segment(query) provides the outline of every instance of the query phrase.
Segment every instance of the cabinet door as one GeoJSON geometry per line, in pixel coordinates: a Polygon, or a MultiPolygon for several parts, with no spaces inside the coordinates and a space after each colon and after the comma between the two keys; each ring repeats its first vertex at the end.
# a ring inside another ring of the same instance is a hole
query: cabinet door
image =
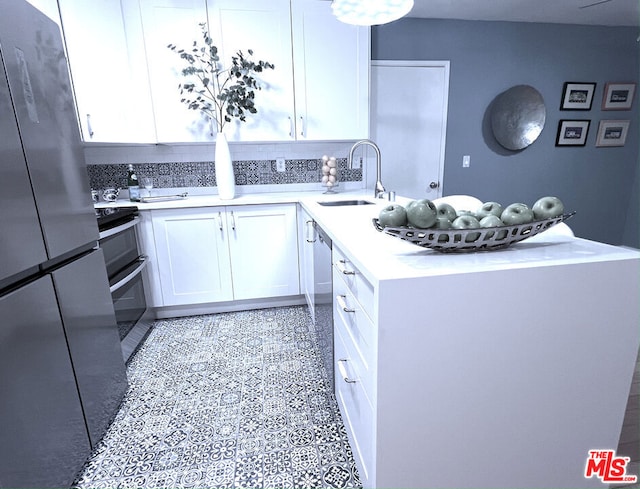
{"type": "Polygon", "coordinates": [[[293,52],[295,72],[296,139],[303,140],[344,139],[359,139],[368,137],[369,105],[369,28],[344,24],[333,16],[330,2],[319,0],[291,0],[293,52]]]}
{"type": "Polygon", "coordinates": [[[226,66],[239,49],[246,54],[249,49],[253,50],[255,60],[263,60],[274,64],[276,69],[264,71],[260,76],[262,89],[255,92],[258,114],[248,116],[246,122],[233,121],[224,128],[229,140],[242,141],[294,140],[293,128],[294,118],[293,73],[290,14],[289,0],[208,0],[209,19],[211,36],[220,53],[222,65],[226,66]]]}
{"type": "Polygon", "coordinates": [[[80,125],[83,139],[87,142],[155,142],[153,115],[144,55],[140,47],[141,41],[139,8],[133,0],[114,1],[110,0],[58,0],[72,76],[80,125]]]}
{"type": "Polygon", "coordinates": [[[200,209],[184,209],[152,211],[153,230],[155,239],[158,271],[163,302],[164,306],[192,304],[232,300],[231,270],[226,235],[224,213],[222,208],[204,208],[200,209]]]}
{"type": "Polygon", "coordinates": [[[229,224],[231,265],[233,272],[234,296],[236,300],[296,295],[300,292],[299,282],[296,213],[295,203],[281,205],[262,205],[227,208],[227,220],[229,224]]]}
{"type": "Polygon", "coordinates": [[[182,69],[188,65],[174,52],[167,48],[168,43],[189,51],[196,40],[202,46],[202,36],[199,24],[207,22],[205,0],[140,0],[144,40],[146,50],[157,137],[158,142],[192,142],[213,141],[215,133],[209,120],[198,111],[189,109],[181,100],[178,85],[187,80],[182,74],[182,69]]]}
{"type": "Polygon", "coordinates": [[[314,291],[314,267],[313,252],[314,242],[316,238],[313,226],[313,221],[307,212],[299,206],[298,211],[299,257],[300,271],[299,269],[300,279],[301,293],[305,295],[306,302],[310,310],[311,318],[315,318],[313,297],[314,291]]]}

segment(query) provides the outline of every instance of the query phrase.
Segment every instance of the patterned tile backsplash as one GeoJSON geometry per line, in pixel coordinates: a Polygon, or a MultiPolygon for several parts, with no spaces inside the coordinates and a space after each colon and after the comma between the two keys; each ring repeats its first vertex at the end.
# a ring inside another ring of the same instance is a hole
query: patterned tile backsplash
{"type": "MultiPolygon", "coordinates": [[[[277,172],[275,159],[271,160],[233,161],[236,185],[263,185],[286,184],[320,183],[322,174],[322,159],[298,159],[286,160],[284,172],[277,172]]],[[[134,169],[139,177],[146,176],[152,177],[154,181],[154,188],[210,187],[216,187],[214,162],[170,162],[168,163],[133,163],[134,169]]],[[[91,188],[102,189],[111,187],[126,188],[127,168],[128,164],[91,164],[87,165],[91,188]]],[[[338,158],[338,182],[362,182],[362,168],[348,169],[346,158],[338,158]]]]}

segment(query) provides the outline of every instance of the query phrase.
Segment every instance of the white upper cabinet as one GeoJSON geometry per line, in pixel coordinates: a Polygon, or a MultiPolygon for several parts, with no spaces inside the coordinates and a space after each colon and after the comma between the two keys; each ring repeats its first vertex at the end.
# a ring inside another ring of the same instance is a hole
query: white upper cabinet
{"type": "Polygon", "coordinates": [[[262,89],[256,92],[256,106],[258,113],[254,115],[249,114],[245,122],[234,120],[227,124],[224,131],[230,141],[270,141],[293,140],[295,133],[294,123],[295,115],[293,79],[294,74],[292,56],[290,13],[290,0],[208,0],[210,34],[214,43],[218,47],[221,60],[224,66],[228,66],[232,56],[241,51],[246,55],[250,48],[253,52],[254,61],[262,60],[274,64],[275,70],[264,70],[259,76],[262,89]]]}
{"type": "Polygon", "coordinates": [[[186,79],[181,75],[182,68],[187,66],[178,54],[167,48],[170,43],[190,52],[195,41],[202,45],[202,36],[199,24],[207,22],[206,5],[205,0],[140,0],[144,41],[146,51],[157,138],[157,142],[202,142],[215,140],[215,132],[209,120],[198,111],[189,109],[182,101],[178,86],[186,79]]]}
{"type": "Polygon", "coordinates": [[[111,142],[134,143],[154,142],[156,138],[153,123],[153,117],[144,52],[141,48],[140,17],[137,1],[127,0],[116,2],[109,0],[59,0],[59,7],[75,94],[79,120],[83,139],[87,142],[111,142]]]}
{"type": "Polygon", "coordinates": [[[362,139],[369,136],[369,80],[370,34],[369,28],[344,24],[333,16],[329,1],[317,0],[291,0],[293,52],[295,71],[296,140],[362,139]]]}
{"type": "Polygon", "coordinates": [[[178,85],[185,80],[181,74],[184,62],[165,46],[170,43],[189,50],[195,40],[201,41],[202,37],[198,23],[208,21],[212,40],[220,51],[220,61],[225,68],[237,51],[254,50],[254,60],[267,61],[275,65],[275,70],[267,70],[260,74],[262,89],[256,93],[257,114],[247,116],[247,122],[232,121],[224,128],[229,141],[276,141],[354,139],[368,137],[369,53],[369,29],[342,24],[333,17],[329,1],[319,0],[140,0],[157,132],[159,142],[213,141],[215,130],[209,121],[197,111],[190,110],[180,100],[178,85]]]}

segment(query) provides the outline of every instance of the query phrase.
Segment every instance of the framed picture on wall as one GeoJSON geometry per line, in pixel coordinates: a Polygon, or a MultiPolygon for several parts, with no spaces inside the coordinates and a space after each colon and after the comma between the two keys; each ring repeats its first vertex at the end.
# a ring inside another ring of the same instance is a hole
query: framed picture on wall
{"type": "Polygon", "coordinates": [[[600,120],[596,142],[596,146],[601,147],[607,147],[624,146],[626,139],[630,122],[630,120],[600,120]]]}
{"type": "Polygon", "coordinates": [[[587,138],[590,120],[559,120],[558,132],[556,142],[556,146],[585,146],[587,138]]]}
{"type": "Polygon", "coordinates": [[[578,82],[565,82],[562,95],[561,110],[589,110],[591,109],[596,83],[578,82]]]}
{"type": "Polygon", "coordinates": [[[636,85],[635,83],[606,83],[603,96],[602,110],[629,110],[632,106],[636,85]]]}

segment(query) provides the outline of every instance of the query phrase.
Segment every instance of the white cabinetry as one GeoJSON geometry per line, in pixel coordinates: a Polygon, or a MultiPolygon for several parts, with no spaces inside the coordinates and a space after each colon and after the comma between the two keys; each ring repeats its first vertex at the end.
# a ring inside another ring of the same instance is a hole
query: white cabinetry
{"type": "Polygon", "coordinates": [[[313,258],[314,242],[316,238],[313,227],[313,220],[303,208],[299,205],[298,210],[299,250],[300,260],[300,281],[301,293],[305,295],[306,302],[310,310],[311,317],[315,318],[314,307],[314,262],[313,258]]]}
{"type": "MultiPolygon", "coordinates": [[[[601,487],[601,480],[584,478],[585,463],[593,446],[616,449],[638,348],[638,255],[581,240],[553,242],[553,237],[543,251],[515,245],[509,263],[501,267],[493,254],[464,256],[412,255],[409,278],[393,272],[373,283],[360,273],[372,275],[362,264],[368,258],[363,250],[341,253],[334,239],[334,300],[336,396],[364,488],[374,487],[499,487],[548,487],[601,487]],[[536,296],[542,284],[553,284],[554,293],[546,294],[543,305],[530,314],[524,312],[528,298],[536,296]],[[495,290],[500,290],[499,312],[487,307],[495,290]],[[460,309],[460,296],[464,296],[464,309],[460,309]],[[585,301],[585,297],[598,297],[598,301],[585,301]],[[425,267],[423,276],[413,271],[425,267]],[[560,470],[537,470],[554,466],[560,470]]],[[[387,264],[367,263],[382,274],[390,261],[398,267],[407,256],[403,247],[394,256],[387,249],[387,264]]],[[[370,251],[376,237],[370,236],[367,251],[379,261],[379,255],[370,251]]]]}
{"type": "Polygon", "coordinates": [[[124,0],[117,2],[110,0],[59,0],[59,7],[76,99],[78,114],[83,140],[87,142],[128,142],[133,143],[154,142],[156,138],[153,123],[153,116],[145,58],[141,43],[141,28],[138,4],[133,0],[124,0]]]}
{"type": "Polygon", "coordinates": [[[207,17],[205,0],[139,0],[142,17],[144,44],[146,51],[157,138],[157,142],[191,142],[214,141],[215,131],[209,120],[198,111],[188,109],[181,101],[178,85],[185,80],[180,72],[187,64],[176,53],[167,48],[168,44],[173,44],[188,51],[196,40],[202,46],[202,35],[199,23],[207,23],[207,17]]]}
{"type": "Polygon", "coordinates": [[[233,280],[234,299],[239,300],[246,299],[295,295],[300,293],[299,283],[296,208],[295,204],[275,204],[271,205],[227,207],[227,219],[229,234],[230,252],[233,280]]]}
{"type": "Polygon", "coordinates": [[[162,297],[162,305],[169,306],[231,300],[233,295],[225,210],[221,208],[205,208],[152,211],[152,218],[156,252],[158,273],[162,297]]]}
{"type": "Polygon", "coordinates": [[[204,0],[141,0],[145,43],[147,52],[158,138],[160,142],[213,141],[213,133],[210,123],[197,112],[188,109],[180,100],[178,85],[183,80],[180,71],[185,63],[165,46],[170,43],[187,48],[202,37],[197,23],[208,21],[212,39],[220,51],[221,62],[225,67],[238,50],[245,52],[252,48],[256,59],[270,61],[276,68],[260,74],[264,88],[256,94],[258,114],[248,116],[245,123],[232,121],[224,130],[230,141],[272,141],[358,139],[368,137],[369,53],[369,28],[341,24],[331,15],[330,2],[319,0],[209,0],[206,5],[204,0]]]}
{"type": "Polygon", "coordinates": [[[344,419],[363,487],[370,487],[375,478],[375,445],[374,408],[376,401],[377,330],[372,321],[374,292],[373,287],[339,249],[334,247],[333,251],[334,339],[334,357],[336,398],[344,419]]]}
{"type": "Polygon", "coordinates": [[[320,0],[291,0],[293,56],[295,71],[296,140],[362,139],[369,136],[369,77],[370,39],[369,28],[344,24],[333,16],[329,2],[320,0]]]}
{"type": "Polygon", "coordinates": [[[160,306],[179,306],[227,301],[290,296],[299,294],[297,230],[295,204],[276,204],[186,209],[151,210],[152,227],[155,245],[156,268],[160,293],[161,302],[153,305],[160,306]]]}
{"type": "Polygon", "coordinates": [[[290,0],[208,0],[210,33],[214,42],[219,49],[221,60],[226,65],[238,50],[246,54],[250,48],[254,51],[254,59],[267,61],[275,65],[275,70],[267,70],[259,75],[263,89],[256,93],[257,114],[248,116],[246,122],[232,121],[225,129],[228,139],[233,141],[246,140],[292,140],[295,134],[294,122],[295,114],[293,91],[294,73],[292,55],[290,11],[290,0]]]}

